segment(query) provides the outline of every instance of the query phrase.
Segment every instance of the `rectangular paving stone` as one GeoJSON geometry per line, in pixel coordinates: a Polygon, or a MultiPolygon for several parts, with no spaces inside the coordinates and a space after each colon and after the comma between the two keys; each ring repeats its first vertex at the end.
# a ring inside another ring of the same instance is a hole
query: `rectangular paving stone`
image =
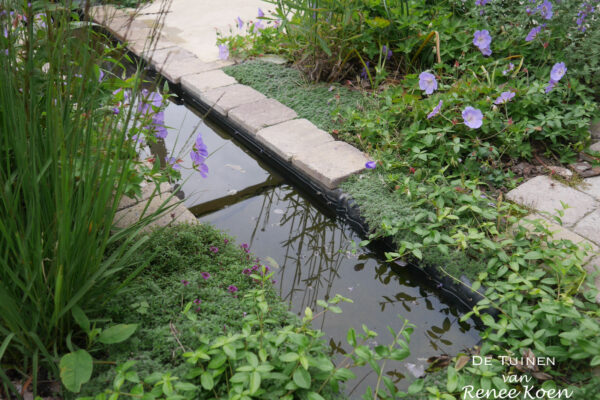
{"type": "Polygon", "coordinates": [[[543,216],[536,214],[529,214],[521,219],[518,224],[530,231],[533,231],[534,225],[532,221],[537,220],[550,231],[554,240],[569,240],[575,244],[579,245],[583,248],[589,246],[588,253],[584,261],[584,262],[599,254],[600,248],[596,244],[572,231],[554,222],[547,220],[543,216]]]}
{"type": "Polygon", "coordinates": [[[297,154],[311,150],[317,146],[334,141],[334,138],[326,132],[318,128],[308,120],[304,119],[295,119],[262,129],[256,133],[257,140],[262,143],[286,161],[290,162],[297,154]]]}
{"type": "Polygon", "coordinates": [[[142,58],[148,62],[154,69],[158,71],[166,62],[170,62],[174,60],[180,61],[189,58],[195,58],[194,54],[188,51],[176,46],[177,47],[169,47],[154,51],[152,50],[142,53],[142,58]]]}
{"type": "Polygon", "coordinates": [[[220,70],[212,70],[206,72],[196,73],[182,77],[181,84],[184,91],[199,99],[201,94],[211,89],[232,85],[238,82],[231,76],[220,70]]]}
{"type": "Polygon", "coordinates": [[[145,51],[160,50],[170,47],[174,47],[177,45],[173,42],[168,40],[161,36],[152,42],[148,39],[143,38],[137,39],[128,39],[126,43],[127,50],[129,50],[137,56],[141,56],[145,51]]]}
{"type": "Polygon", "coordinates": [[[111,5],[101,5],[99,6],[94,6],[90,7],[88,15],[92,21],[101,25],[106,25],[112,20],[116,18],[128,18],[131,16],[123,10],[118,9],[111,5]]]}
{"type": "Polygon", "coordinates": [[[185,57],[180,60],[178,56],[167,60],[164,64],[158,65],[155,67],[157,71],[170,81],[177,84],[180,83],[182,77],[209,69],[211,66],[195,57],[185,57]]]}
{"type": "MultiPolygon", "coordinates": [[[[585,265],[584,268],[588,274],[588,275],[593,276],[595,275],[594,281],[596,289],[600,290],[600,274],[597,274],[597,271],[600,271],[600,256],[597,256],[585,265]]],[[[596,303],[600,303],[600,292],[596,296],[596,303]]]]}
{"type": "Polygon", "coordinates": [[[591,124],[590,127],[590,133],[592,138],[598,140],[600,140],[600,121],[593,124],[591,124]]]}
{"type": "Polygon", "coordinates": [[[211,89],[205,92],[200,93],[199,99],[214,109],[217,113],[224,115],[228,115],[231,110],[242,105],[255,104],[265,100],[266,96],[248,86],[237,84],[232,85],[219,88],[211,89]]]}
{"type": "Polygon", "coordinates": [[[346,178],[365,169],[365,165],[370,159],[363,153],[349,144],[341,141],[333,141],[306,150],[296,155],[292,160],[292,165],[296,166],[299,170],[307,175],[322,185],[329,189],[334,189],[346,178]]]}
{"type": "Polygon", "coordinates": [[[600,200],[600,176],[596,176],[598,177],[593,177],[584,179],[582,185],[578,187],[578,191],[579,190],[599,200],[600,200]]]}
{"type": "Polygon", "coordinates": [[[587,215],[576,224],[573,230],[580,235],[600,245],[600,209],[598,209],[587,215]]]}
{"type": "Polygon", "coordinates": [[[228,113],[228,117],[247,131],[252,134],[256,134],[260,129],[296,118],[297,116],[295,111],[273,99],[266,99],[242,105],[233,109],[228,113]]]}
{"type": "Polygon", "coordinates": [[[156,211],[162,204],[166,202],[166,207],[171,207],[170,209],[144,229],[142,231],[147,232],[158,227],[182,223],[197,223],[197,219],[191,213],[180,201],[177,197],[173,196],[168,200],[169,194],[164,194],[154,196],[150,201],[143,201],[133,206],[117,212],[115,216],[114,227],[119,228],[125,228],[139,221],[142,216],[146,216],[156,211]]]}
{"type": "Polygon", "coordinates": [[[508,193],[507,198],[512,201],[536,211],[546,212],[552,215],[558,215],[557,210],[563,210],[561,202],[565,203],[571,207],[563,211],[565,216],[561,217],[563,224],[568,227],[575,225],[580,219],[600,205],[595,199],[590,196],[575,189],[553,180],[547,176],[538,176],[522,184],[508,193]]]}

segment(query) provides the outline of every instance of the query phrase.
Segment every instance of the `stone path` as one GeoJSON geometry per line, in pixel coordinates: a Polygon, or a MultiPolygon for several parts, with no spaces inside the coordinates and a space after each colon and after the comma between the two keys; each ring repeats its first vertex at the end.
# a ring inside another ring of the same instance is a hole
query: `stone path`
{"type": "MultiPolygon", "coordinates": [[[[600,176],[585,178],[581,184],[575,187],[571,187],[545,176],[537,176],[514,189],[507,194],[508,199],[531,209],[534,212],[525,218],[529,219],[544,218],[548,220],[553,216],[559,216],[559,210],[565,212],[561,218],[562,226],[551,222],[546,222],[555,239],[568,239],[580,245],[587,243],[590,247],[592,253],[587,258],[585,267],[590,275],[595,273],[595,269],[600,267],[600,176]],[[564,209],[562,204],[566,204],[569,208],[564,209]]],[[[592,138],[598,141],[589,148],[593,150],[600,148],[600,123],[591,127],[592,138]]],[[[600,273],[595,279],[595,285],[600,291],[600,273]]],[[[595,299],[600,303],[600,293],[595,299]]]]}

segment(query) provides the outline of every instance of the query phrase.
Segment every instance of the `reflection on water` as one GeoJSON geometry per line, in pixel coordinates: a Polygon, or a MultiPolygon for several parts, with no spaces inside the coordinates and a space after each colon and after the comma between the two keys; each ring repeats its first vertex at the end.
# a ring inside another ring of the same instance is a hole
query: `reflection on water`
{"type": "MultiPolygon", "coordinates": [[[[399,315],[417,326],[411,341],[412,356],[402,363],[388,363],[387,375],[404,387],[408,385],[408,380],[400,382],[401,378],[413,376],[407,371],[406,362],[425,367],[426,358],[441,354],[454,354],[475,344],[479,338],[472,322],[459,322],[459,314],[456,308],[440,300],[435,289],[416,279],[406,271],[394,270],[371,253],[358,249],[360,238],[339,221],[322,213],[291,187],[285,184],[199,219],[204,222],[209,222],[229,232],[243,242],[248,242],[256,255],[271,257],[281,266],[274,277],[281,297],[290,305],[290,309],[299,314],[307,307],[317,310],[317,299],[330,299],[338,293],[353,300],[353,304],[342,303],[343,314],[325,314],[314,321],[314,325],[326,333],[333,353],[344,354],[350,350],[345,338],[349,326],[360,332],[363,323],[381,335],[367,345],[390,344],[393,338],[387,329],[388,325],[397,331],[403,322],[399,315]]],[[[373,385],[376,378],[372,373],[355,393],[362,393],[367,384],[373,385]]],[[[360,372],[364,374],[370,370],[366,368],[360,372]]]]}
{"type": "MultiPolygon", "coordinates": [[[[406,361],[388,363],[386,374],[402,388],[406,388],[414,377],[409,368],[414,370],[427,366],[426,358],[442,354],[454,355],[478,342],[478,332],[471,321],[459,322],[460,314],[456,307],[441,300],[437,289],[406,271],[382,262],[376,255],[357,246],[361,239],[341,221],[317,208],[302,194],[282,181],[279,175],[242,148],[226,134],[208,126],[193,112],[182,106],[169,105],[165,114],[166,124],[176,128],[182,127],[183,134],[193,135],[192,126],[201,131],[210,151],[219,148],[208,160],[209,178],[203,179],[191,170],[183,169],[183,190],[186,194],[186,205],[198,216],[200,221],[210,223],[236,237],[238,241],[248,243],[253,253],[262,258],[270,257],[280,266],[274,277],[280,295],[294,313],[301,314],[306,307],[317,310],[317,300],[333,298],[338,293],[353,300],[353,304],[341,303],[342,314],[324,314],[314,321],[314,326],[324,331],[331,347],[331,354],[338,358],[350,350],[345,338],[348,328],[353,327],[359,332],[363,323],[381,335],[365,344],[372,347],[378,344],[388,345],[393,339],[386,326],[399,330],[405,318],[417,326],[411,340],[411,355],[406,361]]],[[[375,386],[376,376],[367,368],[355,371],[360,381],[356,388],[347,388],[352,398],[359,398],[368,385],[375,386]]],[[[173,129],[160,153],[170,149],[187,152],[173,129]]]]}

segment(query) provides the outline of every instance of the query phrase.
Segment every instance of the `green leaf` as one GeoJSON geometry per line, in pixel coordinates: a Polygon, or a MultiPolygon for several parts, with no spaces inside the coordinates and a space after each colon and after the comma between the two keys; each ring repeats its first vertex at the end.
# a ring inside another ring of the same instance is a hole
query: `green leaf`
{"type": "Polygon", "coordinates": [[[255,371],[251,373],[250,378],[250,394],[254,394],[260,387],[261,382],[261,378],[260,373],[259,373],[255,371]]]}
{"type": "Polygon", "coordinates": [[[321,395],[315,392],[309,392],[307,395],[307,400],[325,400],[321,395]]]}
{"type": "Polygon", "coordinates": [[[61,381],[68,390],[75,393],[79,392],[82,384],[88,382],[91,377],[93,366],[93,359],[87,351],[81,349],[74,352],[64,355],[61,359],[59,364],[61,381]]]}
{"type": "Polygon", "coordinates": [[[211,390],[214,386],[214,382],[213,377],[211,372],[204,372],[201,376],[200,378],[202,387],[206,390],[211,390]]]}
{"type": "Polygon", "coordinates": [[[280,356],[279,359],[284,362],[294,362],[298,360],[299,359],[299,355],[296,353],[289,352],[291,353],[287,353],[280,356]]]}
{"type": "Polygon", "coordinates": [[[309,372],[303,368],[297,368],[293,375],[293,380],[294,382],[298,387],[306,389],[310,388],[311,384],[311,377],[309,372]]]}
{"type": "Polygon", "coordinates": [[[349,344],[353,347],[356,347],[357,344],[356,339],[356,334],[354,329],[352,328],[351,327],[348,331],[347,336],[347,340],[349,344]]]}
{"type": "Polygon", "coordinates": [[[424,384],[424,380],[422,379],[417,379],[409,386],[407,390],[408,394],[421,394],[423,390],[424,384]]]}
{"type": "Polygon", "coordinates": [[[78,325],[82,328],[85,333],[89,333],[90,331],[90,324],[89,320],[83,311],[79,306],[75,305],[72,309],[72,313],[73,317],[78,325]]]}
{"type": "Polygon", "coordinates": [[[137,324],[119,324],[110,327],[102,331],[98,337],[98,341],[104,344],[111,344],[118,343],[122,342],[130,337],[134,333],[137,328],[137,324]]]}
{"type": "Polygon", "coordinates": [[[458,386],[458,376],[456,371],[452,366],[448,366],[447,371],[447,391],[451,393],[455,391],[458,386]]]}

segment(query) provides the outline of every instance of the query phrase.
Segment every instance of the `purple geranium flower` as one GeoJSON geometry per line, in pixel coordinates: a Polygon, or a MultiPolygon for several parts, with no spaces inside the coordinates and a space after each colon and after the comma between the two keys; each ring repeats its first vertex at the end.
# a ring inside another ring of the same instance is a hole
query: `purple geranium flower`
{"type": "Polygon", "coordinates": [[[557,82],[551,79],[550,80],[546,88],[545,87],[545,92],[546,94],[550,92],[555,86],[557,82]]]}
{"type": "Polygon", "coordinates": [[[228,291],[233,294],[234,293],[238,291],[238,288],[236,286],[232,285],[231,285],[228,287],[228,291]]]}
{"type": "Polygon", "coordinates": [[[201,275],[204,280],[208,280],[211,276],[211,274],[207,272],[202,272],[201,275]]]}
{"type": "Polygon", "coordinates": [[[561,63],[556,63],[553,67],[551,71],[551,80],[556,82],[560,81],[565,74],[567,70],[567,69],[564,62],[559,62],[561,63]]]}
{"type": "Polygon", "coordinates": [[[419,86],[421,90],[425,91],[425,94],[429,95],[433,93],[437,89],[438,85],[434,75],[428,72],[422,72],[419,76],[419,86]]]}
{"type": "Polygon", "coordinates": [[[365,167],[368,169],[375,169],[376,167],[376,162],[374,161],[368,161],[367,163],[366,161],[365,167]]]}
{"type": "Polygon", "coordinates": [[[264,25],[262,22],[263,21],[257,21],[256,23],[255,21],[253,28],[253,32],[259,34],[260,36],[260,30],[264,29],[265,26],[264,25]]]}
{"type": "Polygon", "coordinates": [[[262,8],[258,8],[258,18],[260,18],[264,17],[264,12],[260,9],[262,8]]]}
{"type": "Polygon", "coordinates": [[[383,45],[382,50],[382,54],[384,54],[386,58],[386,60],[390,60],[393,54],[391,49],[388,49],[386,45],[383,45]]]}
{"type": "Polygon", "coordinates": [[[247,268],[243,270],[242,273],[242,274],[246,275],[250,275],[252,271],[251,269],[247,268]]]}
{"type": "Polygon", "coordinates": [[[171,166],[174,170],[180,170],[181,168],[182,167],[178,164],[178,160],[174,157],[169,157],[167,158],[166,159],[166,163],[171,166]]]}
{"type": "Polygon", "coordinates": [[[219,58],[222,60],[227,60],[229,56],[229,50],[227,45],[226,44],[222,44],[218,46],[219,48],[219,58]]]}
{"type": "Polygon", "coordinates": [[[492,53],[491,49],[489,48],[491,47],[485,47],[487,48],[480,49],[481,53],[485,56],[486,56],[486,57],[491,55],[492,53]]]}
{"type": "Polygon", "coordinates": [[[547,20],[551,19],[553,15],[552,4],[549,0],[545,0],[540,6],[538,6],[537,10],[540,11],[541,16],[547,20]]]}
{"type": "Polygon", "coordinates": [[[197,298],[193,300],[193,303],[197,305],[201,304],[202,301],[199,299],[197,298]]]}
{"type": "Polygon", "coordinates": [[[366,69],[364,66],[363,68],[360,75],[361,79],[366,80],[368,79],[368,72],[367,72],[370,66],[370,62],[368,60],[366,63],[366,69]]]}
{"type": "Polygon", "coordinates": [[[440,100],[437,106],[427,115],[427,119],[431,119],[432,118],[440,112],[441,107],[443,104],[443,100],[440,100]]]}
{"type": "Polygon", "coordinates": [[[503,70],[503,75],[507,75],[510,72],[514,70],[514,65],[513,63],[509,63],[509,64],[507,68],[508,69],[503,70]]]}
{"type": "Polygon", "coordinates": [[[492,39],[488,30],[479,30],[481,31],[476,31],[474,34],[473,44],[477,47],[483,52],[483,50],[489,48],[490,45],[492,41],[492,39]]]}
{"type": "Polygon", "coordinates": [[[185,287],[189,285],[189,281],[185,280],[181,280],[181,282],[184,286],[185,287]]]}
{"type": "Polygon", "coordinates": [[[500,96],[494,101],[494,104],[498,105],[507,103],[508,102],[515,96],[515,93],[511,91],[505,91],[507,92],[502,92],[500,96]]]}
{"type": "Polygon", "coordinates": [[[529,42],[535,39],[535,38],[539,33],[543,27],[543,25],[540,25],[540,26],[532,28],[527,35],[525,39],[526,42],[529,42]]]}
{"type": "Polygon", "coordinates": [[[190,154],[193,163],[193,167],[200,173],[202,177],[206,178],[208,173],[208,168],[205,163],[205,160],[208,155],[208,151],[206,146],[203,141],[200,132],[196,139],[193,150],[190,154]]]}
{"type": "Polygon", "coordinates": [[[210,249],[211,252],[215,253],[215,254],[219,252],[219,248],[214,246],[211,246],[210,249]]]}
{"type": "Polygon", "coordinates": [[[482,124],[483,115],[481,111],[470,106],[467,106],[462,113],[462,116],[464,120],[465,125],[466,125],[470,128],[474,129],[481,128],[482,124]]]}
{"type": "Polygon", "coordinates": [[[239,30],[241,30],[243,27],[243,21],[238,15],[237,20],[237,25],[239,30]]]}

